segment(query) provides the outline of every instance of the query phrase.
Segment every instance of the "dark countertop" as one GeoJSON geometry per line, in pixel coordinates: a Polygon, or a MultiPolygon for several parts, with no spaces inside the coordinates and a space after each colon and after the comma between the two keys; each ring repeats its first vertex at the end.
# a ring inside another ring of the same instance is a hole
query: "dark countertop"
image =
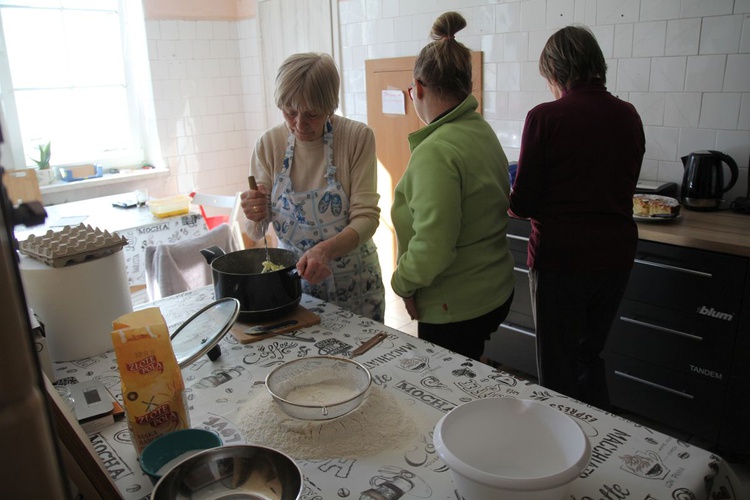
{"type": "Polygon", "coordinates": [[[682,207],[681,215],[678,219],[655,222],[638,222],[639,238],[644,240],[746,257],[750,257],[750,215],[736,213],[729,211],[723,211],[701,212],[688,210],[682,207]]]}

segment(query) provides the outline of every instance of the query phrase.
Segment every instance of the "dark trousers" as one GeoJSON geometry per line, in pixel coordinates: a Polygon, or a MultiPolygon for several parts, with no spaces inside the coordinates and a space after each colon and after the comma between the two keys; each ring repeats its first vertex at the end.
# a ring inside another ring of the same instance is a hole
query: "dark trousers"
{"type": "Polygon", "coordinates": [[[418,322],[418,337],[467,357],[478,361],[483,354],[485,341],[489,339],[491,335],[507,317],[513,298],[512,294],[504,304],[490,312],[474,319],[444,324],[434,324],[418,322]]]}
{"type": "Polygon", "coordinates": [[[608,411],[611,409],[606,383],[604,362],[600,356],[605,346],[608,334],[615,317],[630,274],[630,270],[603,271],[532,270],[529,275],[532,304],[536,329],[536,347],[537,365],[540,385],[608,411]]]}

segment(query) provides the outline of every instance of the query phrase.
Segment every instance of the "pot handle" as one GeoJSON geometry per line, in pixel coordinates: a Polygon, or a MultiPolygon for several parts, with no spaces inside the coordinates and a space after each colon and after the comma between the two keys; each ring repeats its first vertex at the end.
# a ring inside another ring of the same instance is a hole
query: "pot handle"
{"type": "Polygon", "coordinates": [[[299,274],[299,272],[296,267],[294,267],[288,271],[288,275],[290,278],[294,278],[296,277],[301,279],[301,277],[299,274]]]}
{"type": "Polygon", "coordinates": [[[731,177],[729,182],[726,186],[722,187],[722,192],[726,192],[734,186],[738,179],[738,166],[734,159],[728,155],[718,151],[710,150],[708,151],[721,159],[720,160],[726,163],[729,168],[731,173],[731,177]]]}
{"type": "Polygon", "coordinates": [[[212,246],[207,248],[201,249],[200,252],[204,257],[209,265],[211,264],[213,260],[221,256],[225,255],[225,253],[220,247],[216,246],[212,246]]]}

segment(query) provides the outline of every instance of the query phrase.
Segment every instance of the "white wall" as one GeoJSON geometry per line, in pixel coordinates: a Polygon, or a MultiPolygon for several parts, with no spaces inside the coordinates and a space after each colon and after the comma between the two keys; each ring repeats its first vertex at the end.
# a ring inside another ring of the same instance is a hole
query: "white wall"
{"type": "MultiPolygon", "coordinates": [[[[750,154],[750,0],[533,0],[511,1],[451,0],[338,0],[340,41],[342,52],[343,113],[355,119],[367,122],[364,60],[415,55],[428,41],[430,26],[441,12],[456,9],[467,18],[469,25],[457,38],[472,49],[484,51],[484,116],[492,123],[510,160],[517,158],[524,118],[531,106],[552,98],[537,71],[538,55],[552,31],[571,23],[586,23],[594,31],[608,60],[608,90],[638,107],[646,129],[647,147],[641,179],[681,182],[683,169],[680,157],[695,150],[716,149],[733,156],[742,169],[740,181],[727,198],[744,195],[747,186],[748,158],[750,154]]],[[[163,184],[166,194],[197,189],[228,194],[244,188],[254,139],[266,128],[260,70],[260,42],[257,18],[235,21],[147,20],[147,35],[162,152],[173,174],[163,184]]]]}
{"type": "Polygon", "coordinates": [[[367,122],[364,60],[415,55],[426,44],[432,23],[443,12],[456,9],[466,17],[469,26],[456,37],[471,49],[484,51],[484,116],[491,122],[510,160],[517,159],[523,122],[529,108],[552,97],[537,70],[538,57],[547,38],[558,28],[573,23],[587,24],[598,38],[608,64],[608,90],[635,105],[644,121],[647,144],[641,179],[681,182],[683,169],[680,157],[695,150],[716,149],[731,155],[741,167],[740,180],[727,199],[746,194],[750,148],[750,0],[531,0],[515,1],[445,0],[434,2],[419,0],[338,0],[341,36],[346,115],[367,122]]]}
{"type": "Polygon", "coordinates": [[[234,21],[146,20],[146,28],[156,111],[162,153],[171,173],[168,181],[164,183],[164,194],[187,193],[196,190],[218,194],[231,194],[247,188],[250,153],[258,136],[265,128],[259,58],[257,24],[255,19],[234,21]]]}

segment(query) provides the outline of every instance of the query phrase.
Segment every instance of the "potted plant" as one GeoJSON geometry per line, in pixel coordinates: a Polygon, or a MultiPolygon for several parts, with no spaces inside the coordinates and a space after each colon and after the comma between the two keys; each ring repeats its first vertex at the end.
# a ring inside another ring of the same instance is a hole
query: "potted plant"
{"type": "Polygon", "coordinates": [[[38,145],[39,153],[39,159],[31,158],[37,166],[37,178],[40,186],[52,184],[55,182],[56,178],[55,172],[50,168],[51,148],[51,141],[44,145],[38,145]]]}

